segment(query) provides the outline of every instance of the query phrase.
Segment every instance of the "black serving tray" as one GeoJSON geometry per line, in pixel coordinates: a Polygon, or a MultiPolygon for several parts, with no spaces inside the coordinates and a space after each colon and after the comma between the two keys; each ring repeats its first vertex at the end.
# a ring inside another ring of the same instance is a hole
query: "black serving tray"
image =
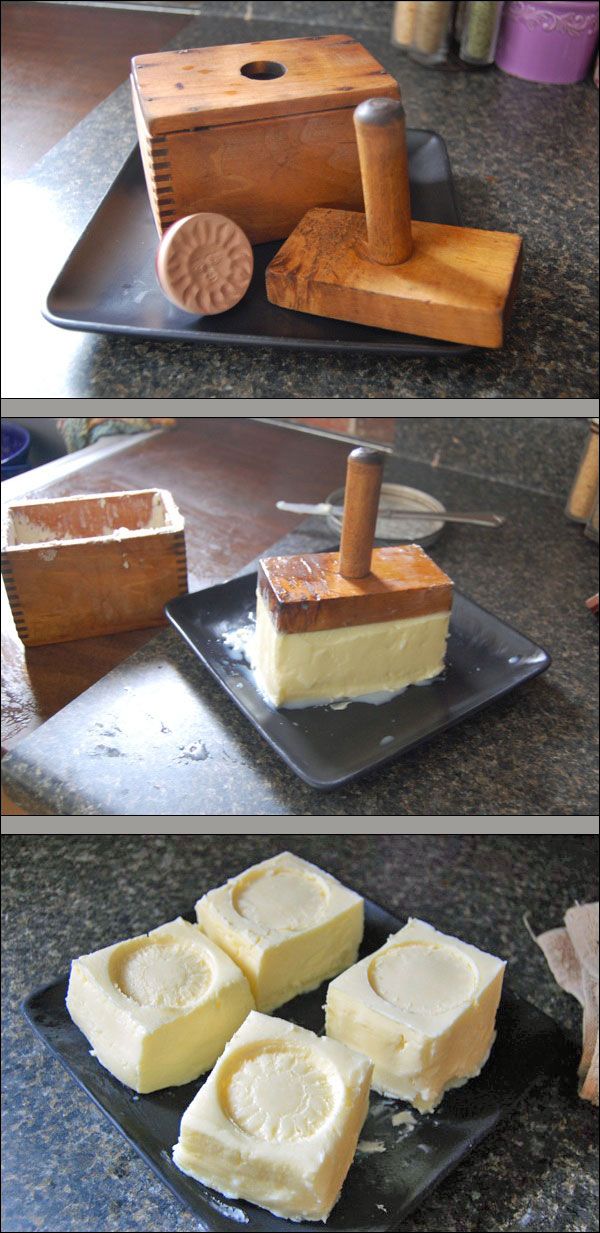
{"type": "MultiPolygon", "coordinates": [[[[341,1196],[325,1226],[317,1222],[293,1222],[278,1218],[246,1201],[228,1199],[177,1170],[170,1152],[178,1137],[180,1118],[203,1081],[140,1096],[121,1084],[90,1055],[89,1043],[70,1019],[65,1004],[67,976],[33,992],[23,1003],[24,1014],[36,1034],[165,1184],[195,1214],[201,1230],[216,1231],[248,1229],[252,1233],[356,1233],[382,1233],[400,1229],[400,1222],[497,1124],[538,1078],[558,1074],[573,1060],[560,1031],[551,1019],[505,987],[498,1013],[496,1042],[481,1075],[462,1087],[448,1092],[434,1114],[416,1115],[415,1127],[393,1127],[391,1116],[404,1107],[403,1102],[371,1094],[370,1110],[360,1140],[384,1145],[384,1150],[369,1155],[358,1152],[347,1176],[341,1196]]],[[[277,1015],[319,1033],[323,1031],[326,984],[278,1009],[277,1015]]],[[[365,899],[365,931],[360,955],[369,954],[406,923],[371,901],[365,899]]],[[[196,919],[191,911],[185,918],[196,919]]]]}
{"type": "Polygon", "coordinates": [[[257,577],[253,573],[170,601],[165,608],[169,620],[251,723],[296,774],[313,788],[334,789],[391,760],[482,709],[519,685],[547,669],[551,661],[546,651],[471,600],[455,590],[445,668],[440,677],[425,687],[413,686],[381,706],[351,701],[344,710],[329,706],[313,706],[300,709],[272,708],[257,689],[249,663],[242,651],[225,641],[231,632],[254,623],[257,577]]]}
{"type": "MultiPolygon", "coordinates": [[[[470,347],[284,310],[268,303],[265,291],[265,269],[283,241],[254,246],[255,268],[251,285],[243,301],[226,313],[195,318],[173,306],[161,292],[154,269],[158,240],[148,200],[139,149],[134,147],[51,288],[43,314],[51,323],[62,327],[93,332],[125,334],[158,339],[271,346],[329,351],[363,351],[385,354],[445,356],[470,352],[470,347]]],[[[446,146],[438,134],[424,130],[407,131],[412,212],[416,220],[460,224],[446,146]]]]}

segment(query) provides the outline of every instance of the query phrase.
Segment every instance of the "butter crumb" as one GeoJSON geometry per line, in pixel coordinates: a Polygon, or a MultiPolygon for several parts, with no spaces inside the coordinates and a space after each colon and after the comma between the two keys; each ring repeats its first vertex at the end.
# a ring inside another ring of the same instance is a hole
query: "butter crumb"
{"type": "Polygon", "coordinates": [[[416,1124],[416,1120],[413,1114],[410,1111],[406,1110],[397,1113],[393,1115],[391,1120],[394,1127],[403,1126],[414,1127],[416,1124]]]}

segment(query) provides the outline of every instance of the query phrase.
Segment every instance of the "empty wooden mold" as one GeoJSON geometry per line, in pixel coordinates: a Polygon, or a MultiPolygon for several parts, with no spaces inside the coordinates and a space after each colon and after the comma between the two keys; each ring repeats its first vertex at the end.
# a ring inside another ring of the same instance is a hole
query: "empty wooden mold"
{"type": "Polygon", "coordinates": [[[315,208],[308,212],[268,266],[266,274],[267,298],[277,306],[407,333],[471,345],[496,348],[502,345],[518,282],[522,256],[522,241],[514,234],[411,220],[404,112],[400,101],[375,97],[360,104],[354,114],[366,213],[315,208]]]}
{"type": "Polygon", "coordinates": [[[442,669],[452,598],[452,583],[419,546],[410,544],[372,549],[382,470],[381,456],[361,447],[349,456],[340,551],[262,559],[258,571],[256,670],[259,685],[275,705],[305,705],[367,695],[390,696],[408,684],[435,676],[442,669]]]}
{"type": "Polygon", "coordinates": [[[165,624],[164,605],[169,599],[188,590],[183,519],[168,490],[150,489],[15,503],[5,508],[2,525],[2,574],[19,637],[27,645],[52,643],[165,624]]]}
{"type": "Polygon", "coordinates": [[[372,95],[399,98],[399,87],[385,69],[358,43],[347,35],[329,35],[145,54],[133,58],[131,79],[135,115],[149,195],[159,234],[179,218],[199,212],[222,213],[240,226],[253,243],[286,237],[310,207],[317,206],[363,209],[360,171],[352,120],[354,106],[372,95]]]}

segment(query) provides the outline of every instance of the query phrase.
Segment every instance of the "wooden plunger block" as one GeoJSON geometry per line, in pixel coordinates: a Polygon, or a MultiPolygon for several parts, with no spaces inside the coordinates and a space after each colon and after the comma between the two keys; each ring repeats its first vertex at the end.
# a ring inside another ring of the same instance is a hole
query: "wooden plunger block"
{"type": "Polygon", "coordinates": [[[258,590],[269,611],[276,630],[281,633],[298,633],[375,623],[450,611],[452,600],[452,582],[418,545],[404,544],[373,549],[371,560],[371,571],[364,578],[346,578],[340,573],[340,552],[312,553],[266,558],[259,561],[258,590]]]}
{"type": "Polygon", "coordinates": [[[360,447],[350,453],[347,464],[344,510],[340,549],[340,572],[344,578],[362,578],[369,574],[383,471],[383,458],[376,451],[360,447]]]}
{"type": "Polygon", "coordinates": [[[425,615],[450,610],[453,584],[418,545],[405,545],[373,549],[373,545],[384,460],[378,452],[361,447],[352,451],[348,459],[340,552],[314,553],[261,559],[258,574],[258,590],[266,604],[277,631],[287,633],[309,632],[425,615]]]}
{"type": "Polygon", "coordinates": [[[522,240],[515,234],[436,224],[410,220],[408,175],[404,114],[401,102],[388,98],[373,98],[360,103],[354,114],[366,214],[330,209],[312,209],[306,214],[266,269],[266,290],[269,301],[281,307],[427,337],[486,347],[501,347],[518,282],[522,258],[522,240]]]}
{"type": "Polygon", "coordinates": [[[437,676],[443,667],[452,598],[452,582],[416,544],[372,549],[383,461],[375,451],[359,448],[349,455],[340,551],[261,559],[259,564],[254,665],[258,687],[274,706],[325,704],[340,700],[384,701],[408,685],[437,676]]]}

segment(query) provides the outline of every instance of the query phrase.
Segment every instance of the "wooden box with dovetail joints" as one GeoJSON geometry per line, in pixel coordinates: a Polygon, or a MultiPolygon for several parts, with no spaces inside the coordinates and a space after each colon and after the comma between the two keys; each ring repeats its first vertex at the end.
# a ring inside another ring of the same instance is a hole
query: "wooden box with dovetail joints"
{"type": "Polygon", "coordinates": [[[144,54],[133,58],[131,79],[135,117],[149,196],[159,235],[178,219],[201,211],[224,214],[240,226],[253,244],[287,237],[310,207],[363,210],[360,169],[353,123],[354,107],[368,97],[401,97],[395,79],[353,38],[340,34],[144,54]]]}
{"type": "Polygon", "coordinates": [[[61,642],[166,624],[163,605],[176,596],[188,592],[184,521],[170,493],[162,488],[15,502],[5,508],[2,524],[2,573],[17,631],[26,646],[61,642]]]}

